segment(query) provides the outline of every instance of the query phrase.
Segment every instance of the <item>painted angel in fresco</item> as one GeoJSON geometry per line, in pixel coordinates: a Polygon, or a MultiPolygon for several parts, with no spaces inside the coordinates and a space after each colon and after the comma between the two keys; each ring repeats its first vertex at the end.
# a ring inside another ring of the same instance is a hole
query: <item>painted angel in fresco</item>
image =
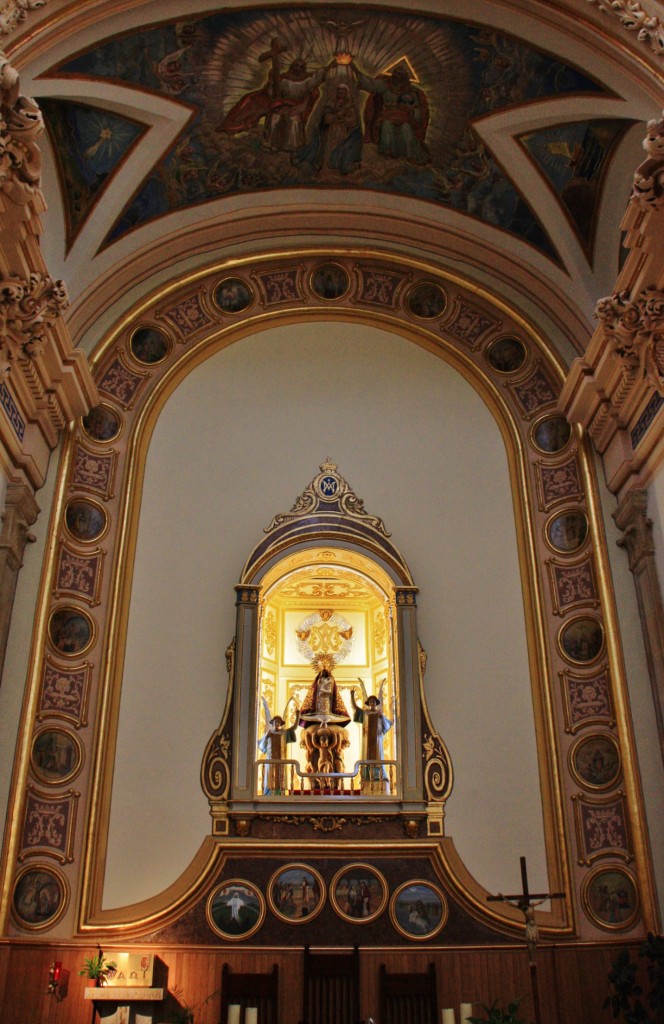
{"type": "MultiPolygon", "coordinates": [[[[295,728],[286,726],[288,708],[293,699],[289,700],[284,709],[283,715],[271,715],[269,706],[266,699],[262,697],[265,720],[265,728],[262,736],[258,743],[258,748],[267,760],[283,760],[287,758],[287,744],[294,742],[296,738],[295,728]]],[[[264,778],[263,791],[266,795],[281,795],[287,788],[286,765],[270,764],[264,778]]]]}

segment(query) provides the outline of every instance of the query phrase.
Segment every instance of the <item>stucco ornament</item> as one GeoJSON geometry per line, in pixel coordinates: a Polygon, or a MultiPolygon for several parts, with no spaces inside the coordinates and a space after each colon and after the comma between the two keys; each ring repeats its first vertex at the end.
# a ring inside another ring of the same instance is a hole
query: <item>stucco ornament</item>
{"type": "Polygon", "coordinates": [[[18,74],[4,54],[0,50],[0,191],[13,202],[22,205],[30,201],[40,188],[41,154],[36,141],[44,130],[42,114],[34,99],[20,95],[18,74]]]}
{"type": "Polygon", "coordinates": [[[646,209],[661,209],[664,205],[664,111],[663,116],[659,119],[650,120],[647,125],[647,135],[643,142],[643,147],[648,155],[648,159],[639,166],[635,173],[631,200],[646,209]]]}
{"type": "Polygon", "coordinates": [[[659,392],[664,394],[664,293],[654,288],[646,288],[633,300],[626,291],[601,299],[597,304],[595,314],[603,325],[608,339],[615,354],[622,364],[627,376],[640,376],[659,392]]]}
{"type": "Polygon", "coordinates": [[[637,0],[589,0],[587,1],[598,7],[602,12],[616,16],[627,30],[636,32],[639,41],[647,43],[653,52],[661,56],[664,55],[664,27],[660,19],[656,16],[648,13],[637,0]]]}
{"type": "Polygon", "coordinates": [[[20,23],[25,21],[29,11],[36,10],[45,6],[48,0],[8,0],[0,6],[0,34],[7,35],[20,23]]]}
{"type": "Polygon", "coordinates": [[[54,281],[47,275],[33,272],[26,281],[15,277],[0,281],[0,381],[10,372],[12,362],[20,357],[35,358],[42,354],[48,340],[48,329],[68,306],[68,298],[64,282],[60,280],[54,281]]]}

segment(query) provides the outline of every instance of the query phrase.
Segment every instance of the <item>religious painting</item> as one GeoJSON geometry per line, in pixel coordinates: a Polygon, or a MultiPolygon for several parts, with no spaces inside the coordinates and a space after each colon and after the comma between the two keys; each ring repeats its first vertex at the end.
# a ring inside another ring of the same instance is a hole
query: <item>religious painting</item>
{"type": "Polygon", "coordinates": [[[147,132],[147,127],[115,112],[75,101],[39,97],[39,103],[55,153],[68,152],[67,161],[57,161],[62,188],[70,200],[64,206],[67,222],[67,249],[71,246],[97,202],[102,196],[115,173],[124,163],[138,142],[147,132]]]}
{"type": "Polygon", "coordinates": [[[325,900],[325,884],[320,874],[308,865],[295,862],[277,871],[270,880],[267,892],[270,908],[277,917],[289,923],[299,924],[312,920],[322,910],[325,900]]]}
{"type": "MultiPolygon", "coordinates": [[[[361,189],[408,196],[472,215],[512,233],[556,260],[556,249],[537,217],[473,125],[487,115],[537,100],[568,95],[607,96],[602,86],[571,66],[506,33],[450,18],[375,9],[354,17],[330,3],[298,7],[232,10],[161,23],[114,36],[45,71],[49,78],[99,79],[139,87],[193,111],[168,151],[154,153],[145,178],[131,196],[103,244],[108,244],[155,218],[195,204],[258,190],[292,188],[361,189]]],[[[86,185],[63,191],[71,207],[70,224],[88,218],[100,195],[98,161],[111,181],[137,139],[126,118],[110,126],[73,110],[70,101],[49,99],[47,114],[62,182],[86,185]]],[[[612,143],[607,139],[604,160],[585,158],[574,177],[598,196],[612,143]]],[[[555,145],[545,150],[557,162],[560,148],[576,152],[584,122],[557,125],[555,145]]],[[[588,141],[602,148],[604,127],[587,121],[588,141]]],[[[570,210],[572,180],[561,185],[560,200],[570,210]]]]}
{"type": "Polygon", "coordinates": [[[86,433],[92,440],[102,443],[115,439],[119,433],[121,425],[120,417],[115,410],[102,403],[92,408],[88,414],[82,418],[82,424],[86,433]]]}
{"type": "Polygon", "coordinates": [[[591,252],[595,225],[603,181],[615,149],[627,131],[635,122],[616,118],[563,124],[521,135],[520,141],[544,175],[559,198],[587,253],[591,252]]]}
{"type": "Polygon", "coordinates": [[[604,642],[604,631],[600,622],[592,616],[585,616],[574,619],[562,627],[558,636],[558,640],[561,651],[569,660],[581,663],[593,662],[603,650],[604,642]]]}
{"type": "Polygon", "coordinates": [[[60,784],[70,780],[78,774],[83,762],[83,747],[78,737],[68,730],[50,727],[41,731],[34,737],[31,755],[31,764],[34,774],[43,782],[50,784],[60,784]]]}
{"type": "Polygon", "coordinates": [[[486,358],[493,369],[501,373],[513,373],[523,366],[527,357],[527,351],[525,345],[518,339],[514,337],[505,337],[497,340],[489,347],[486,353],[486,358]]]}
{"type": "Polygon", "coordinates": [[[13,915],[18,924],[25,929],[38,930],[49,928],[59,919],[66,909],[68,897],[68,887],[65,879],[55,867],[30,866],[19,872],[15,882],[12,903],[13,915]]]}
{"type": "Polygon", "coordinates": [[[214,291],[213,296],[215,302],[221,311],[227,314],[234,314],[247,310],[252,303],[253,299],[253,292],[246,282],[238,278],[228,277],[219,284],[214,291]]]}
{"type": "Polygon", "coordinates": [[[560,415],[546,416],[533,425],[531,436],[534,445],[541,451],[547,454],[553,454],[563,450],[571,437],[571,426],[567,419],[560,415]]]}
{"type": "Polygon", "coordinates": [[[606,733],[595,733],[582,739],[571,749],[569,756],[572,773],[580,784],[598,790],[610,788],[615,786],[620,776],[621,768],[621,759],[618,746],[613,737],[606,733]]]}
{"type": "Polygon", "coordinates": [[[557,514],[548,521],[545,528],[545,535],[551,547],[562,553],[570,553],[579,549],[585,542],[588,531],[588,520],[586,515],[582,510],[574,509],[557,514]]]}
{"type": "Polygon", "coordinates": [[[70,607],[64,607],[54,611],[49,620],[48,627],[49,638],[54,648],[61,654],[65,656],[76,656],[89,648],[94,639],[94,626],[92,621],[86,613],[81,610],[70,607]]]}
{"type": "Polygon", "coordinates": [[[384,911],[388,897],[387,884],[382,874],[368,865],[361,863],[354,863],[341,869],[334,877],[330,886],[330,899],[335,910],[340,917],[355,924],[364,924],[374,920],[384,911]]]}
{"type": "Polygon", "coordinates": [[[344,296],[350,288],[350,280],[347,272],[343,266],[332,262],[327,262],[317,267],[314,271],[311,278],[311,289],[318,298],[329,300],[337,300],[344,296]]]}
{"type": "Polygon", "coordinates": [[[585,911],[591,920],[602,928],[613,930],[623,930],[629,928],[636,920],[639,914],[639,903],[637,887],[633,876],[625,869],[619,866],[598,868],[585,878],[582,889],[582,900],[585,911]]]}
{"type": "Polygon", "coordinates": [[[424,941],[433,937],[445,926],[448,914],[448,905],[441,891],[434,885],[426,881],[414,880],[400,885],[393,894],[390,903],[390,916],[395,929],[402,935],[411,940],[424,941]]]}
{"type": "Polygon", "coordinates": [[[218,886],[209,896],[206,908],[206,917],[211,928],[221,937],[230,941],[243,940],[254,934],[262,925],[265,915],[265,901],[260,891],[250,882],[238,879],[233,879],[218,886]]]}
{"type": "Polygon", "coordinates": [[[82,543],[90,543],[96,541],[105,533],[108,523],[107,517],[103,508],[92,500],[79,498],[72,498],[67,504],[65,511],[65,526],[74,539],[82,543]]]}
{"type": "Polygon", "coordinates": [[[153,327],[141,327],[133,332],[130,339],[130,348],[132,356],[139,362],[149,365],[161,362],[169,352],[170,343],[164,333],[153,327]]]}
{"type": "Polygon", "coordinates": [[[420,319],[428,320],[437,318],[442,315],[447,302],[445,293],[441,287],[434,282],[423,281],[417,284],[409,291],[406,300],[406,306],[409,312],[420,319]]]}

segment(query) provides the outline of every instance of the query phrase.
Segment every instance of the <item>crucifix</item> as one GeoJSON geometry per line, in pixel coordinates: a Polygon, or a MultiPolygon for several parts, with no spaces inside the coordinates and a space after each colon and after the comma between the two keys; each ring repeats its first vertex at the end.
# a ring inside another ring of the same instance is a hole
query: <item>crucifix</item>
{"type": "Polygon", "coordinates": [[[535,1024],[540,1024],[541,1020],[537,977],[536,952],[538,937],[538,930],[535,918],[535,908],[548,900],[564,898],[566,894],[562,892],[550,893],[530,893],[528,885],[526,858],[521,855],[520,862],[522,885],[522,892],[518,894],[488,896],[486,901],[495,902],[502,901],[518,908],[524,914],[526,927],[525,936],[529,957],[529,962],[535,1017],[535,1024]]]}

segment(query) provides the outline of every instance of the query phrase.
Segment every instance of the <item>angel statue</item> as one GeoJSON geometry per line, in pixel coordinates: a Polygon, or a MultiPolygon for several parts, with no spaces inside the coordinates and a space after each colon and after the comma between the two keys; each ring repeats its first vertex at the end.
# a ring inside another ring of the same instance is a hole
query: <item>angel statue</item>
{"type": "MultiPolygon", "coordinates": [[[[354,711],[353,720],[362,724],[362,761],[384,761],[384,737],[391,728],[394,721],[386,717],[383,710],[383,696],[386,679],[381,682],[377,695],[368,695],[363,680],[358,677],[363,697],[363,707],[359,706],[356,700],[354,686],[351,692],[351,700],[354,711]]],[[[385,791],[389,793],[389,784],[387,774],[383,765],[363,765],[362,770],[362,788],[372,791],[374,782],[385,782],[385,791]]]]}
{"type": "MultiPolygon", "coordinates": [[[[285,707],[282,715],[271,716],[267,700],[263,695],[262,699],[265,721],[265,730],[258,743],[258,748],[267,760],[274,761],[281,761],[286,759],[287,755],[286,745],[295,741],[296,737],[295,728],[286,726],[288,707],[294,699],[290,698],[285,707]]],[[[268,770],[264,777],[263,790],[264,795],[281,795],[287,790],[286,765],[273,763],[268,766],[268,770]]]]}

